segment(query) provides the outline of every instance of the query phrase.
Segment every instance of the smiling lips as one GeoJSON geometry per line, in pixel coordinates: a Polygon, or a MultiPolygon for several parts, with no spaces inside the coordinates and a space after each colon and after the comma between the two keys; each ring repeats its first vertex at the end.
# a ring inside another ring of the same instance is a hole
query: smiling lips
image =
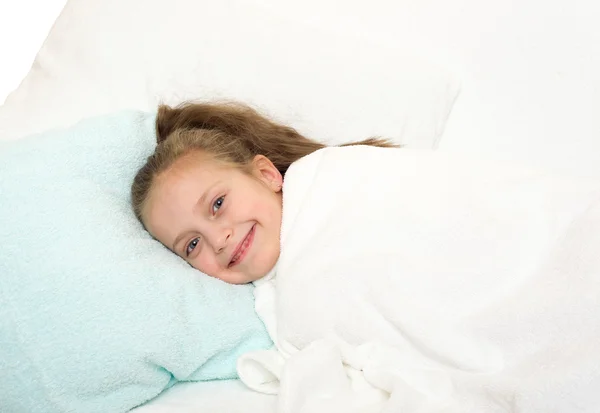
{"type": "Polygon", "coordinates": [[[240,243],[236,249],[232,257],[228,266],[232,267],[242,262],[251,246],[254,238],[256,224],[254,224],[244,239],[240,243]]]}

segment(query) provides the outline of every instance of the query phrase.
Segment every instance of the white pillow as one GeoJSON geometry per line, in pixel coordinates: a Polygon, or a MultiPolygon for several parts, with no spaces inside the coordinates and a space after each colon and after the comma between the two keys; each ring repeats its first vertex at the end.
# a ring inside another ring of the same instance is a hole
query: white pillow
{"type": "Polygon", "coordinates": [[[236,0],[224,2],[195,0],[154,1],[136,0],[70,0],[57,20],[26,78],[0,109],[0,140],[13,139],[50,128],[69,125],[82,118],[128,108],[152,111],[159,102],[176,103],[185,100],[235,99],[250,103],[281,121],[289,123],[308,136],[332,143],[340,143],[376,135],[388,137],[412,147],[432,148],[437,145],[459,88],[458,81],[447,71],[409,52],[382,46],[353,35],[342,35],[279,15],[251,0],[236,0]]]}
{"type": "Polygon", "coordinates": [[[383,42],[391,41],[402,47],[408,47],[458,73],[461,79],[461,91],[445,129],[439,149],[508,161],[530,164],[564,173],[600,178],[600,124],[598,118],[600,104],[600,2],[592,0],[574,2],[534,0],[502,1],[461,0],[301,0],[255,0],[266,3],[281,13],[293,14],[295,19],[333,27],[337,30],[359,32],[383,42]]]}

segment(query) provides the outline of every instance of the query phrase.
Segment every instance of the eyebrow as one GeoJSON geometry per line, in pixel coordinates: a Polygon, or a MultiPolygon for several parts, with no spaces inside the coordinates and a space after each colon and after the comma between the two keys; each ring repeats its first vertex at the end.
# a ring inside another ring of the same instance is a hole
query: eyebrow
{"type": "Polygon", "coordinates": [[[176,252],[176,248],[175,248],[177,245],[190,231],[186,231],[177,236],[177,237],[173,243],[172,248],[172,250],[176,252]]]}
{"type": "MultiPolygon", "coordinates": [[[[221,183],[222,182],[218,181],[207,189],[200,197],[198,200],[194,205],[193,209],[194,209],[199,205],[203,205],[206,201],[206,199],[215,187],[221,183]]],[[[172,245],[172,246],[171,250],[176,251],[176,247],[179,242],[188,234],[193,231],[185,231],[178,235],[175,239],[172,245]]]]}

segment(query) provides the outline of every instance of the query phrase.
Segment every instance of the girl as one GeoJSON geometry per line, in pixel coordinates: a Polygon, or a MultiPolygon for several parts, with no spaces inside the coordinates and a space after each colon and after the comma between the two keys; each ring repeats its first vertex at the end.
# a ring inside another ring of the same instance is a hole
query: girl
{"type": "MultiPolygon", "coordinates": [[[[184,259],[192,266],[208,275],[233,284],[247,283],[263,278],[274,266],[280,254],[280,232],[282,216],[282,187],[287,169],[293,162],[326,146],[305,137],[292,128],[273,122],[249,107],[239,104],[206,104],[188,103],[178,107],[160,106],[156,122],[158,147],[137,174],[132,187],[132,201],[135,214],[152,236],[184,259]]],[[[362,145],[385,147],[398,147],[387,140],[372,138],[341,146],[362,145]]]]}
{"type": "Polygon", "coordinates": [[[327,148],[240,105],[186,105],[177,108],[161,107],[157,119],[158,148],[138,174],[132,189],[136,214],[153,236],[200,271],[230,283],[255,282],[255,307],[277,348],[243,355],[238,362],[238,375],[248,386],[259,391],[279,394],[279,405],[291,412],[506,412],[576,411],[598,412],[600,373],[600,253],[600,182],[563,179],[544,172],[434,152],[373,148],[395,146],[384,140],[372,139],[350,145],[369,145],[350,148],[327,148]]]}

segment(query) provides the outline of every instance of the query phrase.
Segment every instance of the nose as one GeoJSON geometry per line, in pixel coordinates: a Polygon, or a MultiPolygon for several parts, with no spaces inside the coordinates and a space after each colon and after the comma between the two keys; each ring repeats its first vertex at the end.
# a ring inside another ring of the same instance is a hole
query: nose
{"type": "Polygon", "coordinates": [[[208,240],[211,245],[213,249],[217,254],[223,251],[227,246],[230,239],[232,235],[232,231],[230,228],[226,228],[216,227],[208,234],[208,240]]]}

